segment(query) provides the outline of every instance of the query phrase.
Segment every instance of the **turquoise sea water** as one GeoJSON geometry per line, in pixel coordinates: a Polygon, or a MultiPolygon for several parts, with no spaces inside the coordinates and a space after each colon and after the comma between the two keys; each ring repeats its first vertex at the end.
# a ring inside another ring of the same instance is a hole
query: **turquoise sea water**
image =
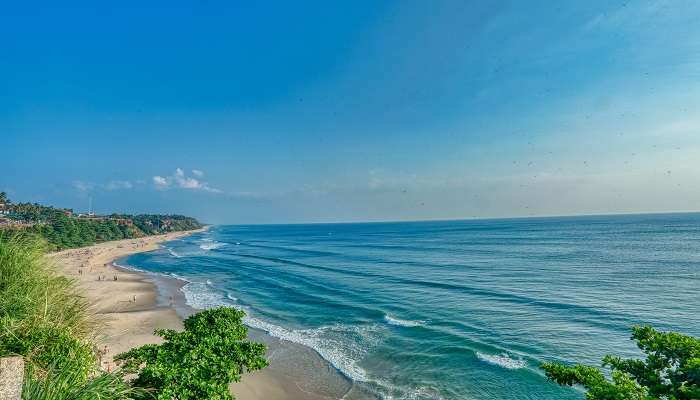
{"type": "Polygon", "coordinates": [[[391,399],[582,399],[582,392],[548,383],[536,366],[546,360],[577,361],[598,365],[605,352],[631,356],[638,354],[629,338],[629,326],[647,323],[659,328],[700,336],[700,214],[652,215],[400,223],[241,226],[214,226],[207,232],[169,243],[160,251],[132,256],[122,262],[147,271],[178,276],[190,282],[183,288],[189,304],[200,309],[224,304],[243,308],[249,313],[248,324],[279,338],[309,346],[372,397],[391,399]]]}

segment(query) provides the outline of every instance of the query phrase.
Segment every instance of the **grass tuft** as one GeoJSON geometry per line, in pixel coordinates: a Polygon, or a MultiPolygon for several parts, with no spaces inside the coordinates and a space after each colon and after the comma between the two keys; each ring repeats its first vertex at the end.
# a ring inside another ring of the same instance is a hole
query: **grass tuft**
{"type": "Polygon", "coordinates": [[[117,400],[139,398],[139,399],[152,398],[148,393],[141,389],[133,388],[125,382],[122,375],[115,373],[101,373],[86,381],[77,370],[60,368],[52,366],[48,370],[42,371],[40,379],[30,368],[28,375],[23,384],[23,400],[117,400]]]}

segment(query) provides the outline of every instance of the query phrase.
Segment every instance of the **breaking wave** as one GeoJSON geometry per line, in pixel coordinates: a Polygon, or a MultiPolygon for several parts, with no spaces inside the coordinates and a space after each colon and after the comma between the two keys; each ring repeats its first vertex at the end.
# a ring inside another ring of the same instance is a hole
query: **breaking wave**
{"type": "Polygon", "coordinates": [[[250,310],[236,303],[233,296],[225,295],[208,287],[207,283],[199,282],[190,282],[181,289],[185,295],[187,304],[198,309],[206,309],[221,306],[230,306],[246,311],[244,322],[247,326],[265,331],[272,336],[312,348],[337,369],[352,380],[362,382],[368,380],[366,371],[357,364],[372,346],[376,345],[380,341],[382,327],[378,324],[356,325],[337,324],[310,329],[288,329],[266,321],[251,316],[250,310]]]}
{"type": "Polygon", "coordinates": [[[424,321],[414,320],[405,320],[393,317],[387,314],[383,317],[386,323],[391,325],[407,327],[412,327],[423,326],[424,321]]]}
{"type": "Polygon", "coordinates": [[[222,247],[226,245],[226,243],[219,242],[210,240],[205,243],[200,244],[199,248],[206,251],[217,249],[222,247]]]}
{"type": "Polygon", "coordinates": [[[477,352],[476,354],[479,359],[487,363],[508,369],[520,369],[526,367],[527,363],[521,359],[515,359],[511,358],[508,354],[504,353],[497,355],[493,355],[477,352]]]}

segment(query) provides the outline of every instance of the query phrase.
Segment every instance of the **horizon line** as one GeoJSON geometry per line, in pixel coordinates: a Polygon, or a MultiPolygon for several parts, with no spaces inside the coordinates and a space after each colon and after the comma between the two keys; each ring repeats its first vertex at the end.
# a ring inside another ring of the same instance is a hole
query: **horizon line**
{"type": "Polygon", "coordinates": [[[213,223],[201,222],[207,226],[271,226],[294,225],[325,225],[358,224],[375,224],[398,223],[446,222],[475,221],[519,220],[535,219],[574,218],[599,217],[647,216],[658,215],[700,214],[700,210],[694,211],[653,211],[631,212],[602,213],[588,214],[560,214],[546,215],[524,216],[500,217],[449,218],[424,219],[408,220],[379,220],[320,222],[255,223],[213,223]]]}

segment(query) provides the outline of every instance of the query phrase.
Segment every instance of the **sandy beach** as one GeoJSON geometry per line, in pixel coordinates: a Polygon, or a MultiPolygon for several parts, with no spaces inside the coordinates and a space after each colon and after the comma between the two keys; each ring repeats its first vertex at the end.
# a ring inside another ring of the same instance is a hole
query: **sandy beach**
{"type": "MultiPolygon", "coordinates": [[[[147,274],[118,267],[113,264],[114,260],[131,254],[156,250],[159,244],[201,231],[177,232],[162,235],[108,242],[87,247],[67,250],[51,254],[62,274],[76,279],[89,301],[93,304],[95,313],[104,323],[98,342],[98,347],[104,354],[101,359],[101,367],[108,372],[117,367],[113,361],[114,356],[131,348],[151,343],[160,343],[162,339],[152,334],[155,328],[182,329],[182,316],[195,311],[184,304],[184,294],[179,290],[185,283],[174,279],[159,279],[147,274]]],[[[331,397],[313,394],[301,388],[279,368],[272,367],[245,375],[242,382],[231,385],[232,393],[240,400],[327,399],[331,397]]]]}
{"type": "Polygon", "coordinates": [[[170,233],[162,235],[108,242],[82,248],[65,250],[51,255],[57,262],[63,274],[77,280],[81,288],[92,304],[97,315],[105,324],[98,341],[101,350],[106,351],[101,364],[104,370],[114,369],[113,356],[134,347],[149,343],[157,343],[161,340],[152,333],[155,328],[182,329],[182,321],[172,306],[159,306],[157,288],[144,274],[115,267],[112,263],[115,259],[139,252],[151,251],[157,249],[160,243],[173,240],[195,231],[170,233]]]}

